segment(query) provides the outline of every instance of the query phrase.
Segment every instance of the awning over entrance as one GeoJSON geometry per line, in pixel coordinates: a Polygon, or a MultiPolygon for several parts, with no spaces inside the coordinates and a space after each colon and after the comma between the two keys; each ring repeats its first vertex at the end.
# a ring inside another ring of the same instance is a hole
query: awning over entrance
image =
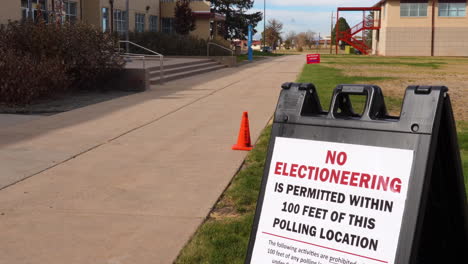
{"type": "Polygon", "coordinates": [[[215,21],[224,21],[226,20],[226,16],[222,14],[210,12],[211,11],[193,11],[192,13],[194,14],[196,18],[205,18],[212,19],[215,21]]]}

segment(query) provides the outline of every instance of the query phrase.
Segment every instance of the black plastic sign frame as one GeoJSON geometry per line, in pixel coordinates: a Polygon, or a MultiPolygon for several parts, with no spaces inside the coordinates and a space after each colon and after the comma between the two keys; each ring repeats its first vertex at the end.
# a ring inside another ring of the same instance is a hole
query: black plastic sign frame
{"type": "Polygon", "coordinates": [[[409,86],[406,91],[400,117],[388,116],[381,89],[374,85],[338,85],[334,91],[329,112],[323,111],[314,85],[309,83],[284,83],[275,114],[265,168],[247,255],[246,263],[311,264],[341,263],[346,264],[371,264],[378,263],[401,264],[468,263],[468,215],[466,194],[454,119],[447,87],[441,86],[409,86]],[[370,168],[376,170],[367,174],[359,172],[345,172],[338,178],[340,171],[321,169],[300,162],[305,160],[304,155],[312,162],[332,163],[336,166],[353,162],[348,168],[370,168]],[[371,204],[350,206],[359,194],[373,191],[368,189],[379,189],[382,199],[359,197],[369,199],[371,204]],[[363,114],[356,114],[351,103],[350,95],[361,95],[366,97],[363,114]],[[348,149],[355,155],[362,154],[360,159],[331,151],[335,147],[348,149]],[[280,162],[281,156],[299,160],[298,164],[280,162]],[[395,174],[395,178],[379,176],[379,170],[395,174]],[[322,189],[327,184],[337,182],[336,188],[322,189]],[[324,153],[321,159],[316,153],[324,153]]]}

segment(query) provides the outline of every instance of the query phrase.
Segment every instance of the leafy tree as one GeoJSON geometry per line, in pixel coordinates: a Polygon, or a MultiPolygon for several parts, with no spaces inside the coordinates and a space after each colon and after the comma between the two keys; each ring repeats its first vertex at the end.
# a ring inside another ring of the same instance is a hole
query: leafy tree
{"type": "Polygon", "coordinates": [[[196,29],[195,18],[194,13],[193,15],[192,10],[190,7],[190,0],[177,0],[174,12],[175,12],[174,27],[176,33],[183,35],[188,35],[190,31],[192,31],[196,29]]]}
{"type": "MultiPolygon", "coordinates": [[[[339,31],[345,31],[349,29],[350,29],[350,27],[345,18],[341,17],[340,17],[337,24],[338,24],[339,31]]],[[[336,44],[336,24],[332,31],[332,43],[336,44]]]]}
{"type": "MultiPolygon", "coordinates": [[[[211,3],[213,11],[217,13],[224,14],[226,18],[223,31],[225,39],[246,39],[248,32],[248,25],[252,25],[254,29],[257,25],[262,19],[262,12],[257,12],[250,14],[246,14],[245,12],[253,7],[254,1],[252,0],[212,0],[211,3]]],[[[257,33],[253,29],[253,33],[257,33]]]]}
{"type": "MultiPolygon", "coordinates": [[[[368,47],[372,47],[373,37],[373,30],[366,30],[364,31],[364,35],[365,39],[364,40],[366,44],[368,47]]],[[[374,12],[370,12],[367,16],[365,22],[367,27],[372,27],[374,23],[374,12]]]]}
{"type": "Polygon", "coordinates": [[[262,33],[262,40],[264,38],[267,45],[273,47],[273,49],[276,49],[278,42],[278,41],[282,41],[281,35],[282,33],[283,25],[284,24],[279,21],[275,19],[270,19],[265,29],[265,32],[262,33]]]}

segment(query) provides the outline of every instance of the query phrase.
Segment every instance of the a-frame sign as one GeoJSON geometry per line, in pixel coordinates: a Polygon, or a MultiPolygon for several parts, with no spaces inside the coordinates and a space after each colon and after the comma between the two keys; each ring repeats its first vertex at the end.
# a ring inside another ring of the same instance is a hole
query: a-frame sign
{"type": "Polygon", "coordinates": [[[282,88],[275,115],[265,169],[247,256],[246,263],[309,264],[375,264],[384,263],[395,264],[468,263],[468,222],[467,201],[454,120],[447,87],[435,86],[411,86],[407,88],[400,117],[388,116],[381,89],[376,85],[338,85],[334,91],[329,113],[323,111],[313,84],[285,83],[282,88]],[[362,115],[355,114],[349,95],[361,95],[366,97],[365,108],[362,115]]]}

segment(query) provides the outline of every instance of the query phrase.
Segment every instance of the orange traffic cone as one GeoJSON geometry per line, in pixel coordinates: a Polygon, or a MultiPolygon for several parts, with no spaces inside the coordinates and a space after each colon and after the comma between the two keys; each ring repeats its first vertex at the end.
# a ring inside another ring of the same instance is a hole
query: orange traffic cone
{"type": "Polygon", "coordinates": [[[232,146],[232,150],[250,150],[253,148],[251,144],[248,114],[247,112],[243,112],[239,134],[237,144],[232,146]]]}

